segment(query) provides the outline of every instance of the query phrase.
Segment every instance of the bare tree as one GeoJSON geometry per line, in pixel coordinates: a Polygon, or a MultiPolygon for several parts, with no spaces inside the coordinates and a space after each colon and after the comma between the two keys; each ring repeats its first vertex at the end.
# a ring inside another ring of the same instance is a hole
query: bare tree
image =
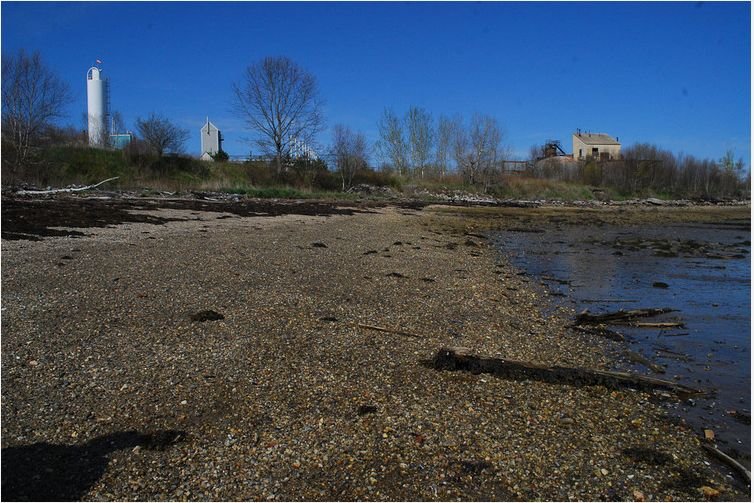
{"type": "Polygon", "coordinates": [[[427,111],[419,107],[411,106],[407,112],[405,120],[408,133],[408,139],[409,153],[414,174],[419,173],[420,178],[424,178],[424,174],[425,168],[430,161],[432,148],[434,140],[434,131],[432,127],[432,117],[427,111]]]}
{"type": "Polygon", "coordinates": [[[153,152],[160,157],[167,151],[177,153],[182,152],[185,143],[188,139],[190,134],[188,130],[183,129],[172,123],[166,118],[152,112],[147,119],[137,118],[136,124],[136,128],[142,138],[153,152]]]}
{"type": "Polygon", "coordinates": [[[456,163],[457,168],[461,175],[467,180],[471,179],[473,184],[473,176],[476,170],[474,164],[474,160],[469,147],[470,143],[468,134],[464,126],[462,119],[459,118],[453,130],[452,137],[452,147],[453,157],[456,163]]]}
{"type": "Polygon", "coordinates": [[[126,129],[125,122],[122,115],[120,111],[114,111],[111,115],[111,125],[110,130],[112,134],[125,133],[126,129]]]}
{"type": "Polygon", "coordinates": [[[441,176],[445,176],[449,170],[452,153],[453,140],[456,130],[460,125],[461,121],[459,117],[452,119],[441,115],[438,121],[436,153],[435,161],[441,176]]]}
{"type": "Polygon", "coordinates": [[[501,148],[502,133],[496,119],[490,116],[475,114],[472,118],[470,128],[470,138],[472,149],[480,179],[486,189],[488,184],[500,158],[501,148]]]}
{"type": "Polygon", "coordinates": [[[340,124],[335,126],[333,134],[333,155],[336,168],[340,174],[341,178],[343,191],[351,187],[354,176],[358,170],[366,168],[367,164],[367,144],[365,136],[361,133],[354,133],[351,129],[346,126],[340,124]]]}
{"type": "Polygon", "coordinates": [[[406,172],[408,164],[408,149],[401,122],[392,110],[385,108],[383,116],[378,124],[380,138],[377,144],[378,151],[383,160],[390,162],[393,168],[400,176],[406,172]]]}
{"type": "Polygon", "coordinates": [[[66,146],[84,146],[88,145],[88,138],[85,130],[79,129],[71,125],[62,126],[58,126],[50,124],[44,127],[40,134],[38,143],[40,147],[65,145],[66,146]]]}
{"type": "Polygon", "coordinates": [[[453,151],[456,162],[466,182],[472,185],[482,183],[486,189],[497,166],[503,155],[503,150],[501,145],[502,133],[496,119],[488,115],[473,114],[468,130],[459,126],[455,132],[453,143],[453,151]]]}
{"type": "Polygon", "coordinates": [[[29,55],[21,49],[16,55],[2,56],[2,140],[12,147],[13,165],[15,169],[19,169],[27,163],[31,151],[44,128],[55,119],[63,116],[63,108],[72,100],[68,86],[62,81],[44,64],[38,52],[29,55]]]}
{"type": "Polygon", "coordinates": [[[120,111],[114,111],[110,116],[110,124],[109,131],[111,136],[107,140],[107,144],[112,148],[117,148],[118,145],[114,135],[118,134],[122,134],[126,133],[126,129],[125,122],[122,115],[120,111]]]}
{"type": "Polygon", "coordinates": [[[260,135],[256,142],[262,150],[274,155],[278,174],[283,171],[283,159],[289,155],[292,143],[296,141],[312,144],[316,134],[323,129],[324,122],[321,101],[315,77],[287,57],[267,57],[259,62],[247,67],[243,80],[233,84],[234,101],[233,108],[236,114],[245,121],[248,127],[260,135]]]}
{"type": "Polygon", "coordinates": [[[529,147],[529,161],[535,162],[546,157],[545,152],[545,147],[541,144],[535,144],[529,147]]]}

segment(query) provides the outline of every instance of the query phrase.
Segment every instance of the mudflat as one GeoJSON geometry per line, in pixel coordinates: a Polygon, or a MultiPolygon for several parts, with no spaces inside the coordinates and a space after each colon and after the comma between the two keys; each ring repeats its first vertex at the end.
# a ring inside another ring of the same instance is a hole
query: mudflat
{"type": "MultiPolygon", "coordinates": [[[[610,367],[603,339],[567,330],[572,312],[544,309],[546,300],[485,241],[485,227],[523,224],[532,229],[559,210],[326,204],[332,211],[282,209],[242,213],[221,205],[188,206],[174,203],[119,208],[119,217],[82,227],[46,224],[47,234],[23,227],[2,240],[2,491],[4,499],[165,500],[661,500],[748,499],[748,490],[708,457],[696,431],[666,415],[652,392],[593,384],[437,369],[432,360],[442,347],[459,346],[477,354],[557,366],[602,369],[610,367]]],[[[600,218],[645,218],[644,210],[614,209],[592,210],[600,218]]],[[[82,206],[94,214],[109,202],[59,198],[44,203],[82,206]]],[[[728,209],[704,209],[704,218],[729,218],[728,209]]],[[[653,219],[679,214],[678,209],[655,208],[653,219]]],[[[573,209],[558,215],[584,215],[584,210],[573,209]]],[[[3,200],[3,232],[8,208],[3,200]]]]}

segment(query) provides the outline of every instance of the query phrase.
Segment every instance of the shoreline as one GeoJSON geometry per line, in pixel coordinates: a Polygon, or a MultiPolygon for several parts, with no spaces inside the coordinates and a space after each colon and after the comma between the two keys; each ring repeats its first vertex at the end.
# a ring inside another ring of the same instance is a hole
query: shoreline
{"type": "MultiPolygon", "coordinates": [[[[421,365],[443,346],[468,346],[478,353],[543,363],[600,368],[610,364],[599,341],[565,332],[564,312],[542,315],[542,298],[479,234],[489,222],[455,217],[458,208],[386,206],[330,215],[242,216],[193,208],[145,209],[137,212],[154,220],[76,229],[96,236],[3,242],[3,493],[8,479],[33,475],[31,467],[13,468],[7,460],[60,447],[64,461],[87,445],[100,457],[79,469],[100,475],[73,494],[83,499],[425,500],[640,499],[704,500],[716,491],[726,500],[748,500],[748,495],[710,465],[695,433],[667,419],[648,393],[440,371],[421,365]],[[192,322],[190,316],[208,308],[223,314],[221,321],[192,322]],[[372,325],[421,335],[417,338],[364,329],[358,325],[372,325]],[[103,438],[122,448],[97,447],[103,438]]],[[[515,226],[506,210],[491,220],[515,226]]],[[[51,481],[61,489],[67,479],[51,481]]]]}

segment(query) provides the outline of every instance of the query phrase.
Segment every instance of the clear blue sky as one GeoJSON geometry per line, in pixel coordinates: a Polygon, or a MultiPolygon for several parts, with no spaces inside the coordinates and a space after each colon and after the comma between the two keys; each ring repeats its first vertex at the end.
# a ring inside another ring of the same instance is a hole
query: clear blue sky
{"type": "Polygon", "coordinates": [[[75,98],[65,122],[81,127],[86,106],[85,73],[98,58],[111,82],[111,108],[122,113],[128,126],[153,111],[167,116],[193,133],[186,150],[199,154],[199,130],[207,115],[224,133],[229,154],[248,154],[250,134],[230,111],[231,83],[240,79],[246,66],[268,55],[286,55],[317,76],[326,106],[327,130],[320,135],[320,143],[329,144],[333,124],[342,123],[365,133],[371,142],[377,139],[377,122],[386,106],[402,114],[411,104],[426,108],[435,116],[480,112],[496,116],[506,132],[505,140],[517,158],[526,155],[530,146],[550,138],[560,139],[570,153],[570,134],[577,128],[619,136],[621,143],[651,142],[673,151],[718,159],[729,148],[750,165],[751,63],[750,3],[382,3],[34,3],[2,2],[2,51],[39,50],[47,64],[70,85],[75,98]]]}

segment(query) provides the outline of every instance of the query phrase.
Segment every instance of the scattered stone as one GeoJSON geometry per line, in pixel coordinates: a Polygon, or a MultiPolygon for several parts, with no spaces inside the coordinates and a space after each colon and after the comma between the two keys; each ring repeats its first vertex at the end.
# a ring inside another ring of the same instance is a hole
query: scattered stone
{"type": "Polygon", "coordinates": [[[485,460],[480,460],[478,461],[461,461],[460,465],[463,472],[469,474],[478,474],[492,467],[491,463],[485,460]]]}
{"type": "Polygon", "coordinates": [[[361,416],[368,414],[372,414],[377,413],[378,410],[376,406],[372,405],[362,405],[358,407],[357,413],[360,417],[361,416]]]}
{"type": "Polygon", "coordinates": [[[669,284],[659,281],[655,281],[657,282],[653,282],[652,286],[655,288],[662,288],[664,289],[669,288],[669,284]]]}
{"type": "Polygon", "coordinates": [[[673,458],[669,455],[654,448],[639,447],[623,448],[623,454],[638,463],[654,466],[666,465],[673,462],[673,458]]]}
{"type": "Polygon", "coordinates": [[[197,313],[191,316],[191,320],[196,322],[215,321],[224,319],[224,315],[221,314],[213,310],[205,310],[197,313]]]}
{"type": "Polygon", "coordinates": [[[720,495],[720,491],[717,489],[705,485],[700,487],[699,490],[705,498],[710,499],[716,498],[720,495]]]}
{"type": "Polygon", "coordinates": [[[313,242],[312,244],[311,242],[311,247],[316,248],[325,248],[329,247],[324,243],[320,242],[313,242]]]}
{"type": "Polygon", "coordinates": [[[726,413],[742,424],[749,425],[751,424],[751,415],[747,412],[736,410],[727,410],[726,413]]]}
{"type": "Polygon", "coordinates": [[[715,439],[715,435],[713,430],[709,429],[704,429],[704,436],[705,440],[709,441],[713,441],[715,439]]]}

